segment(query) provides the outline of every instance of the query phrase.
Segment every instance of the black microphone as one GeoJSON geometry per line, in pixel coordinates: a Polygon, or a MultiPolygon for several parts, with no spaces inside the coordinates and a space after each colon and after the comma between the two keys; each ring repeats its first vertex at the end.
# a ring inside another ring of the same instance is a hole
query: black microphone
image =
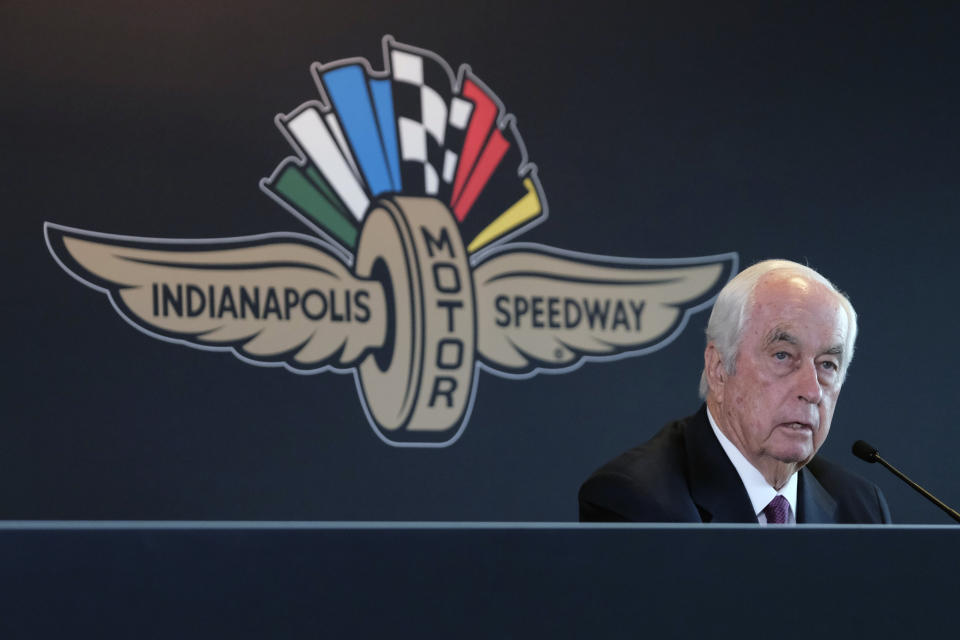
{"type": "Polygon", "coordinates": [[[920,486],[914,482],[880,456],[877,449],[862,440],[858,440],[853,444],[852,449],[853,454],[859,458],[869,463],[873,463],[878,462],[918,492],[936,505],[956,521],[960,523],[960,513],[952,509],[920,486]]]}
{"type": "Polygon", "coordinates": [[[852,450],[853,454],[865,461],[869,463],[876,463],[878,456],[878,451],[863,440],[859,440],[853,443],[852,450]]]}

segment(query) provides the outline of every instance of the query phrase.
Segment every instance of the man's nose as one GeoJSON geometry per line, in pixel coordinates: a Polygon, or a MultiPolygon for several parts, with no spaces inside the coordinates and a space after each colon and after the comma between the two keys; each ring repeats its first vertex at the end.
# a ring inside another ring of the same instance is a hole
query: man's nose
{"type": "Polygon", "coordinates": [[[823,395],[823,389],[818,374],[817,366],[815,362],[807,362],[797,372],[797,392],[799,398],[812,404],[819,404],[823,395]]]}

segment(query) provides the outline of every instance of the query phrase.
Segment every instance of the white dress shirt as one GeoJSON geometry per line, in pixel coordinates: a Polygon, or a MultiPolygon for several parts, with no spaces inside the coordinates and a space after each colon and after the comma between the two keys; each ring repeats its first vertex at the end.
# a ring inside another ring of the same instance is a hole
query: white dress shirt
{"type": "Polygon", "coordinates": [[[792,525],[796,524],[797,486],[797,473],[793,474],[779,492],[772,487],[763,476],[719,429],[708,408],[707,413],[709,422],[724,451],[736,469],[748,494],[758,521],[762,525],[767,525],[767,520],[763,510],[778,494],[782,495],[787,499],[790,508],[787,519],[787,524],[792,525]]]}

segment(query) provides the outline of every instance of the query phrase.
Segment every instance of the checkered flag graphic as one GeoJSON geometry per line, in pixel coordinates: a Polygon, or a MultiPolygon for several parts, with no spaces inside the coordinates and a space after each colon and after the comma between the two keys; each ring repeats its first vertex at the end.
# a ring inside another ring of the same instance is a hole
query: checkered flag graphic
{"type": "Polygon", "coordinates": [[[435,197],[445,202],[449,200],[458,159],[457,152],[462,144],[473,106],[469,100],[453,96],[452,79],[444,66],[439,62],[421,54],[396,48],[390,48],[390,59],[393,83],[393,94],[401,152],[401,171],[404,192],[435,197]]]}
{"type": "Polygon", "coordinates": [[[435,198],[448,207],[471,254],[523,231],[546,218],[546,208],[536,166],[529,162],[513,116],[507,113],[500,99],[464,64],[456,75],[444,59],[430,51],[395,42],[391,36],[383,36],[383,71],[376,71],[367,60],[352,58],[310,65],[320,96],[276,117],[276,123],[296,151],[260,183],[263,191],[347,253],[355,252],[364,219],[379,198],[397,194],[435,198]]]}
{"type": "Polygon", "coordinates": [[[455,176],[459,161],[459,152],[464,146],[466,133],[475,104],[462,96],[454,96],[451,100],[444,145],[444,151],[439,198],[446,203],[450,203],[455,176]]]}

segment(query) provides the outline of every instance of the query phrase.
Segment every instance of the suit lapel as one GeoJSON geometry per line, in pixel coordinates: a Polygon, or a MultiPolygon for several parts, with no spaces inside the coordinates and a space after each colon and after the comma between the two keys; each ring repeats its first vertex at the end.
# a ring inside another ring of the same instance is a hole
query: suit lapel
{"type": "Polygon", "coordinates": [[[698,413],[688,420],[685,431],[685,443],[687,455],[687,476],[691,495],[704,522],[735,522],[756,523],[757,519],[748,495],[739,475],[720,445],[711,429],[704,404],[698,413]]]}
{"type": "Polygon", "coordinates": [[[800,472],[798,491],[798,504],[797,523],[836,523],[837,502],[832,498],[807,468],[803,468],[800,472]]]}

